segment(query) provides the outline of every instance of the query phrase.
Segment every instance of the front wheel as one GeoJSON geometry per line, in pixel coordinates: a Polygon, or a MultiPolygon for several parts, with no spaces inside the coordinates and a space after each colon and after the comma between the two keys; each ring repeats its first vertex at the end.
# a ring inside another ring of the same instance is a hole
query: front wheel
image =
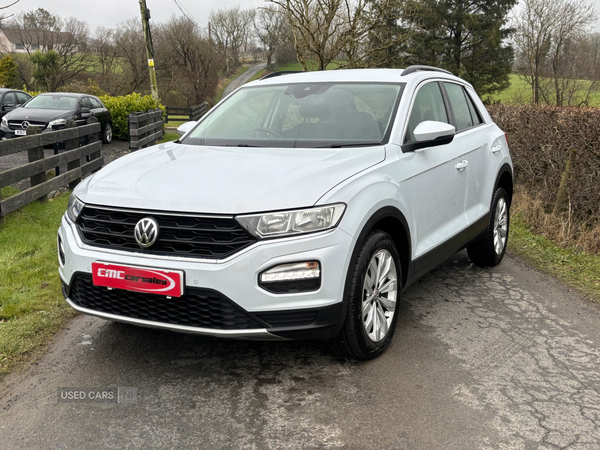
{"type": "Polygon", "coordinates": [[[105,126],[104,131],[102,136],[102,140],[103,144],[110,144],[112,140],[113,137],[112,126],[110,122],[107,122],[105,126]]]}
{"type": "Polygon", "coordinates": [[[502,260],[506,251],[510,222],[508,197],[504,188],[498,188],[493,197],[489,223],[483,235],[467,247],[467,251],[470,259],[474,263],[481,266],[497,266],[502,260]]]}
{"type": "Polygon", "coordinates": [[[377,230],[370,234],[362,245],[355,265],[349,272],[350,284],[347,296],[347,311],[344,324],[340,332],[331,342],[334,351],[343,356],[365,360],[377,357],[387,349],[393,337],[398,317],[397,306],[401,296],[402,279],[400,261],[396,247],[390,236],[385,232],[377,230]]]}

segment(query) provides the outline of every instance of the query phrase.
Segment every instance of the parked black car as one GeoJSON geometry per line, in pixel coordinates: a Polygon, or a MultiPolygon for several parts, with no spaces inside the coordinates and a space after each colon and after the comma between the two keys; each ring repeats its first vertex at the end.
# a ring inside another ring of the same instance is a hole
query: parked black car
{"type": "Polygon", "coordinates": [[[4,88],[0,88],[0,118],[17,107],[22,105],[32,98],[32,96],[22,91],[4,88]]]}
{"type": "Polygon", "coordinates": [[[25,135],[28,127],[38,127],[44,132],[56,131],[64,128],[69,123],[73,123],[77,126],[98,122],[101,124],[101,137],[104,144],[112,142],[112,119],[109,111],[97,97],[85,94],[69,93],[44,93],[33,98],[21,107],[6,114],[2,119],[0,129],[3,138],[8,139],[25,135]]]}

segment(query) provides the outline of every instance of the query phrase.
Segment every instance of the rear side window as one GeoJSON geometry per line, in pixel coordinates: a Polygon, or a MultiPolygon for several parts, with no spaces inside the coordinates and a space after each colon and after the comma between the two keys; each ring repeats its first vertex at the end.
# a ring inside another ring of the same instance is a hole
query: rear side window
{"type": "Polygon", "coordinates": [[[30,98],[29,96],[24,93],[18,92],[15,93],[18,99],[18,104],[23,104],[29,100],[30,98]]]}
{"type": "Polygon", "coordinates": [[[483,120],[473,101],[471,97],[465,89],[465,94],[473,122],[475,126],[480,124],[483,123],[483,120]]]}
{"type": "Polygon", "coordinates": [[[456,123],[456,132],[461,131],[474,126],[473,121],[465,93],[463,87],[459,85],[451,83],[444,83],[455,119],[456,123]]]}
{"type": "Polygon", "coordinates": [[[91,103],[93,108],[97,109],[98,108],[103,108],[102,104],[97,100],[93,98],[89,98],[89,99],[91,103]]]}
{"type": "Polygon", "coordinates": [[[424,121],[436,121],[449,123],[440,87],[437,82],[431,82],[421,87],[417,93],[414,102],[409,118],[406,136],[403,143],[414,142],[414,131],[418,124],[424,121]]]}

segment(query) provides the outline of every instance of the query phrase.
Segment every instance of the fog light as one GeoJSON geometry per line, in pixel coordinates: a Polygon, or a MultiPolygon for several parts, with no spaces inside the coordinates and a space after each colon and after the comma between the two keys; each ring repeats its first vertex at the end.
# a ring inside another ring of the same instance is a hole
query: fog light
{"type": "Polygon", "coordinates": [[[57,243],[59,260],[62,267],[65,265],[66,259],[64,247],[62,240],[60,236],[58,236],[58,241],[57,243]]]}
{"type": "Polygon", "coordinates": [[[321,276],[320,264],[317,262],[308,262],[284,264],[273,267],[261,273],[259,277],[259,286],[270,292],[277,293],[295,293],[315,291],[320,288],[321,276]]]}
{"type": "Polygon", "coordinates": [[[320,278],[320,266],[318,262],[306,262],[302,263],[295,263],[276,266],[260,274],[260,281],[263,283],[287,281],[320,278]]]}

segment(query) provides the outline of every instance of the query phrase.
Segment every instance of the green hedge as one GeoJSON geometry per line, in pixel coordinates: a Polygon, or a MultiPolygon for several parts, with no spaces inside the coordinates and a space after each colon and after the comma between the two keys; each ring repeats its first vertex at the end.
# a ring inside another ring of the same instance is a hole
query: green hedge
{"type": "Polygon", "coordinates": [[[113,133],[115,137],[121,140],[128,140],[128,114],[136,112],[143,112],[156,109],[157,107],[163,110],[163,115],[166,109],[161,103],[157,104],[150,95],[143,96],[137,93],[133,93],[125,96],[114,97],[110,96],[103,96],[99,97],[111,114],[113,125],[113,133]]]}

